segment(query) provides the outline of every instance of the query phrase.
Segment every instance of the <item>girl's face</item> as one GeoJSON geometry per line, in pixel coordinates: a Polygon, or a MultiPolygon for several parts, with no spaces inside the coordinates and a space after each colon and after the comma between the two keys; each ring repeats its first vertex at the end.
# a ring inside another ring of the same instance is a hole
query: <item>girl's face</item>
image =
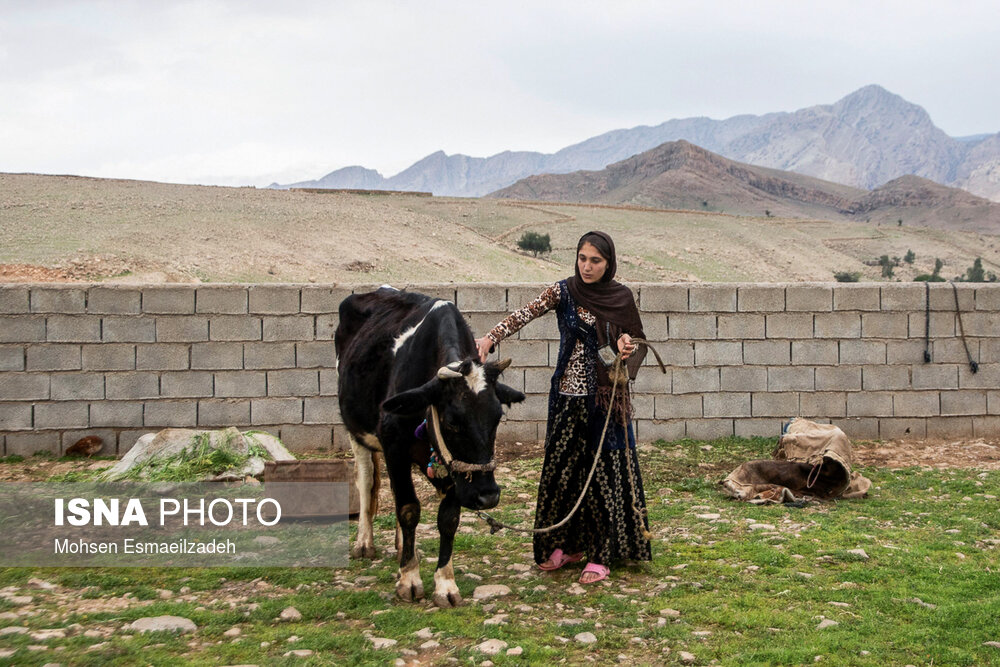
{"type": "Polygon", "coordinates": [[[599,282],[604,275],[608,266],[607,261],[592,244],[585,242],[579,250],[577,259],[578,269],[581,276],[585,283],[590,284],[599,282]]]}

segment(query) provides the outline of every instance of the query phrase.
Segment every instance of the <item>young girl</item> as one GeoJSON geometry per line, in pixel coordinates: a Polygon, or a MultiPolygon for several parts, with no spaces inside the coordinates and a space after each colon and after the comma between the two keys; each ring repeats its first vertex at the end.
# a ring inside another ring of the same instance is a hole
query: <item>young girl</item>
{"type": "Polygon", "coordinates": [[[545,289],[539,297],[512,314],[476,342],[483,362],[494,345],[550,310],[556,310],[560,334],[559,355],[551,384],[543,466],[539,486],[535,520],[536,529],[557,523],[567,515],[579,498],[596,455],[601,459],[581,505],[568,524],[554,531],[534,535],[534,558],[542,570],[555,570],[586,557],[588,561],[579,582],[586,584],[600,581],[610,574],[609,563],[621,560],[651,560],[650,542],[646,537],[645,500],[636,454],[628,378],[634,379],[646,351],[637,349],[631,337],[644,338],[641,319],[630,290],[613,279],[616,272],[616,255],[613,241],[606,233],[591,231],[578,241],[575,275],[545,289]],[[613,381],[600,352],[607,345],[613,354],[620,351],[629,377],[620,379],[617,390],[612,398],[613,381]],[[597,451],[609,408],[612,413],[602,449],[597,451]]]}

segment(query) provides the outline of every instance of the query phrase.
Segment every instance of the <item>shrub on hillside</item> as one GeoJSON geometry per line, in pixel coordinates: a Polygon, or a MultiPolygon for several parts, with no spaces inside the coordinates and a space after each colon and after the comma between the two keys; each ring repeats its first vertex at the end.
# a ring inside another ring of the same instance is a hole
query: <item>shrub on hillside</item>
{"type": "Polygon", "coordinates": [[[525,232],[517,243],[518,247],[526,251],[532,252],[535,257],[540,253],[551,252],[550,236],[546,234],[543,235],[535,232],[525,232]]]}

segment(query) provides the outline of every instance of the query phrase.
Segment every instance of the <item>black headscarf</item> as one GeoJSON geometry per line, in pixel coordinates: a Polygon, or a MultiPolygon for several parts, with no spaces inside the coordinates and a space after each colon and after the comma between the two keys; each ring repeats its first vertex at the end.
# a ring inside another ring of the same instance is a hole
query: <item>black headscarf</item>
{"type": "MultiPolygon", "coordinates": [[[[585,242],[593,245],[607,262],[607,268],[601,279],[595,283],[586,283],[580,274],[578,261],[574,258],[575,275],[567,280],[569,291],[575,302],[590,311],[597,319],[596,327],[600,344],[610,343],[614,348],[622,332],[637,338],[645,338],[642,322],[631,291],[625,286],[614,280],[617,268],[616,252],[613,240],[604,232],[592,231],[583,235],[578,242],[577,255],[585,242]]],[[[639,346],[626,362],[630,377],[634,377],[646,353],[646,347],[639,346]]]]}

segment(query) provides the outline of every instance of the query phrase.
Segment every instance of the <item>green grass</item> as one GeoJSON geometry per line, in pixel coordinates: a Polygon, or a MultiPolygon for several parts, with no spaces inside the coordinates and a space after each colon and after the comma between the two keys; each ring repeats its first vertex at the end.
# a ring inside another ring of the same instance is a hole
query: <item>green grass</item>
{"type": "MultiPolygon", "coordinates": [[[[881,665],[1000,665],[1000,650],[983,644],[1000,640],[1000,541],[1000,470],[861,469],[874,482],[869,499],[789,507],[744,505],[721,496],[716,483],[741,461],[769,455],[773,440],[731,438],[714,441],[659,442],[640,454],[654,539],[652,563],[614,566],[611,578],[577,596],[568,591],[581,570],[578,564],[548,575],[533,568],[530,538],[506,531],[491,536],[484,523],[466,513],[456,540],[456,581],[467,602],[478,584],[503,583],[513,590],[507,597],[436,612],[430,602],[404,603],[394,598],[393,517],[384,510],[376,519],[377,560],[352,561],[346,569],[2,569],[0,584],[34,596],[38,615],[16,621],[32,630],[72,625],[115,630],[107,640],[77,634],[46,642],[48,652],[28,652],[27,645],[39,643],[22,634],[0,638],[0,648],[17,648],[10,660],[20,664],[176,663],[211,664],[388,664],[400,656],[430,664],[486,660],[471,647],[494,637],[524,651],[518,658],[501,653],[490,658],[496,665],[567,663],[616,664],[621,653],[636,664],[680,664],[680,651],[694,653],[699,664],[746,665],[813,664],[881,665]],[[138,618],[163,614],[189,617],[200,629],[192,636],[136,636],[116,629],[138,618]],[[428,627],[441,647],[424,651],[415,632],[428,627]],[[302,612],[301,622],[275,621],[288,605],[302,612]],[[60,585],[51,593],[27,585],[32,576],[60,585]],[[396,646],[374,651],[368,636],[396,639],[396,646]],[[598,643],[588,646],[572,641],[577,632],[593,632],[598,643]],[[282,657],[293,648],[316,652],[308,659],[282,657]],[[483,624],[496,614],[507,614],[506,625],[483,624]],[[238,642],[222,634],[234,626],[243,632],[238,642]],[[774,525],[776,530],[749,530],[756,522],[774,525]],[[698,519],[695,514],[720,513],[720,520],[698,519]],[[89,653],[86,647],[104,640],[108,645],[89,653]],[[679,611],[679,617],[660,617],[666,608],[679,611]],[[839,625],[818,631],[823,618],[839,625]],[[577,625],[559,625],[566,619],[580,619],[577,625]],[[82,612],[86,604],[105,608],[82,612]],[[162,588],[174,594],[161,600],[162,588]]],[[[504,495],[495,515],[504,522],[530,522],[541,460],[535,458],[506,462],[497,473],[504,495]]],[[[424,558],[436,556],[435,504],[425,504],[418,537],[424,558]]],[[[425,592],[432,591],[433,564],[422,563],[425,592]]],[[[18,609],[0,598],[0,612],[18,609]]]]}

